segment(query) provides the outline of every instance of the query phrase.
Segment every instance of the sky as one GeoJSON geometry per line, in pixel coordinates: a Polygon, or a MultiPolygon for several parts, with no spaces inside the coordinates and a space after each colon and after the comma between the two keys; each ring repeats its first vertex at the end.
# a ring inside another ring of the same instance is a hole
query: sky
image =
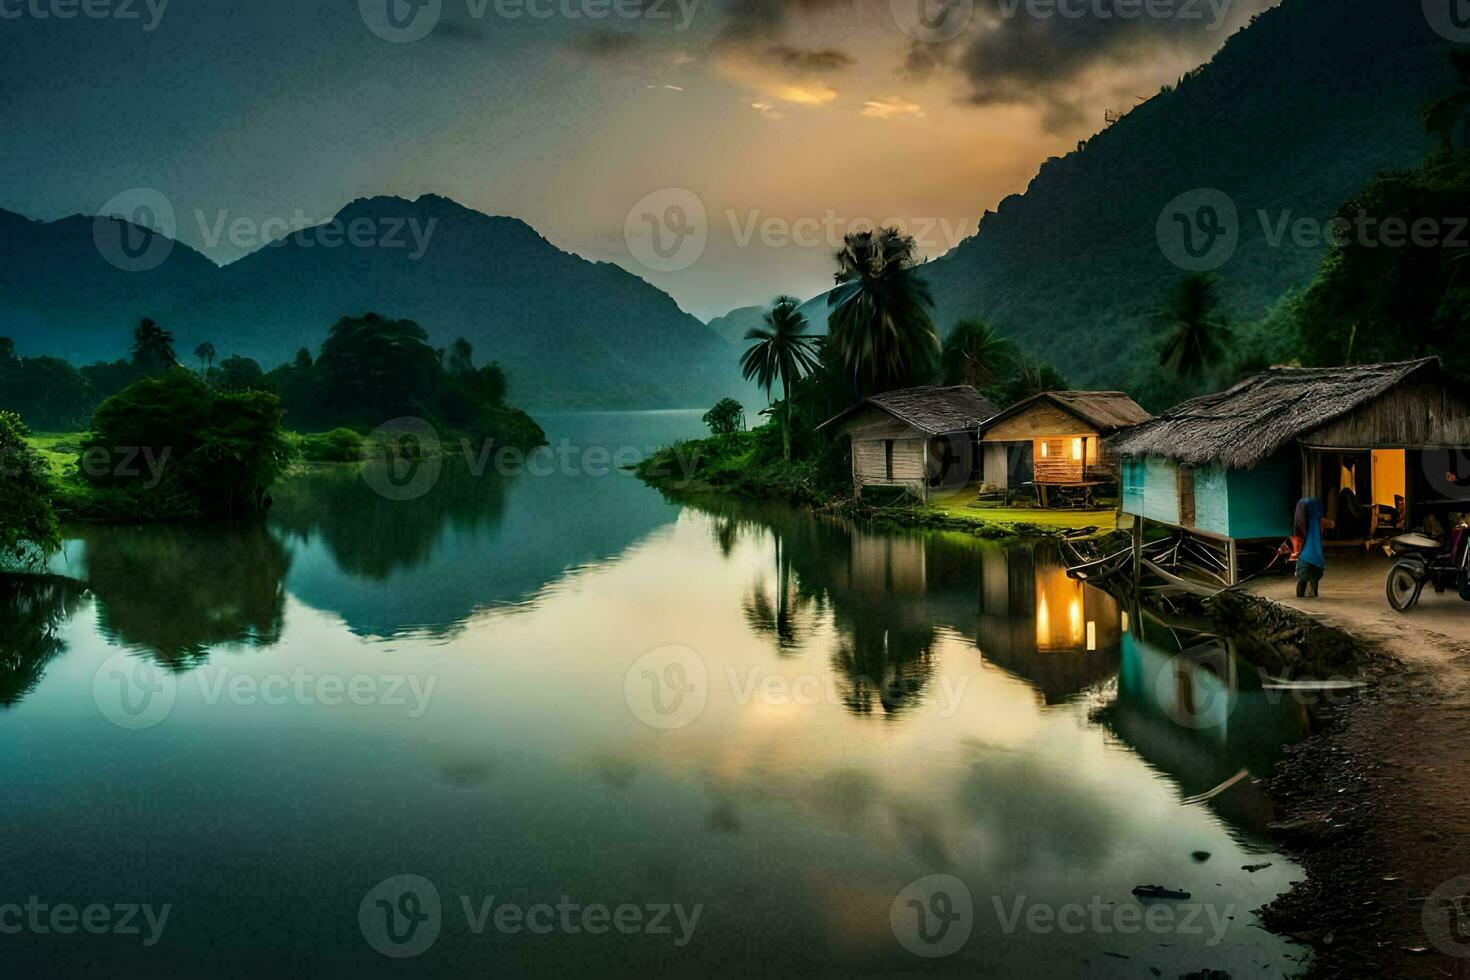
{"type": "Polygon", "coordinates": [[[160,193],[174,212],[176,237],[224,264],[259,246],[261,230],[323,222],[359,196],[438,193],[478,210],[523,218],[558,248],[622,266],[670,293],[682,308],[704,319],[787,292],[806,298],[827,287],[842,234],[881,222],[903,224],[928,258],[943,254],[974,231],[983,212],[1025,187],[1045,158],[1067,152],[1104,125],[1104,110],[1124,111],[1208,58],[1270,0],[522,0],[0,0],[0,207],[37,219],[105,212],[143,187],[160,193]]]}

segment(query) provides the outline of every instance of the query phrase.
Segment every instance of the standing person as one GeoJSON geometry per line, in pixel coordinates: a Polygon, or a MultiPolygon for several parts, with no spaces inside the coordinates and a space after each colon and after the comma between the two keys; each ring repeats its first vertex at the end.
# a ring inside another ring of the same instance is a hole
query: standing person
{"type": "Polygon", "coordinates": [[[1293,536],[1296,542],[1300,542],[1297,563],[1297,582],[1296,593],[1298,597],[1311,596],[1318,597],[1318,584],[1325,570],[1325,557],[1322,540],[1322,529],[1329,524],[1322,516],[1322,504],[1317,498],[1313,496],[1300,499],[1295,508],[1293,536]]]}

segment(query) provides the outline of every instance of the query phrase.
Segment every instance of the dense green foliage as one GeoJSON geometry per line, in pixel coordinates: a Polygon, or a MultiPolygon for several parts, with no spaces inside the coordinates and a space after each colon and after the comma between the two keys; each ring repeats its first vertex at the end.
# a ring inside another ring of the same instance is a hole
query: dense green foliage
{"type": "Polygon", "coordinates": [[[996,380],[1011,373],[1020,351],[1015,342],[1002,336],[993,325],[979,320],[967,319],[956,323],[947,337],[941,351],[941,365],[944,383],[950,385],[967,384],[983,390],[996,380]]]}
{"type": "Polygon", "coordinates": [[[710,430],[713,435],[722,435],[745,430],[744,409],[740,402],[732,398],[723,398],[702,416],[702,421],[710,430]]]}
{"type": "Polygon", "coordinates": [[[916,241],[895,228],[888,227],[845,234],[843,247],[837,252],[836,286],[828,293],[828,343],[860,389],[872,393],[918,384],[932,375],[939,355],[939,341],[930,315],[934,305],[927,283],[918,275],[916,241]]]}
{"type": "Polygon", "coordinates": [[[1232,335],[1226,318],[1219,313],[1219,300],[1216,290],[1220,277],[1210,274],[1195,273],[1183,277],[1173,287],[1164,306],[1152,318],[1167,330],[1160,347],[1159,364],[1170,376],[1180,379],[1198,379],[1222,361],[1232,335]]]}
{"type": "Polygon", "coordinates": [[[261,511],[269,505],[268,489],[285,464],[288,450],[282,434],[280,400],[269,392],[216,390],[183,368],[173,368],[157,378],[141,380],[103,403],[93,417],[92,433],[82,450],[78,477],[96,491],[90,502],[105,513],[114,507],[133,515],[158,519],[239,516],[261,511]]]}
{"type": "Polygon", "coordinates": [[[46,474],[46,465],[26,441],[29,432],[19,417],[13,413],[0,411],[0,563],[33,564],[58,544],[58,532],[56,516],[50,503],[51,487],[46,474]]]}

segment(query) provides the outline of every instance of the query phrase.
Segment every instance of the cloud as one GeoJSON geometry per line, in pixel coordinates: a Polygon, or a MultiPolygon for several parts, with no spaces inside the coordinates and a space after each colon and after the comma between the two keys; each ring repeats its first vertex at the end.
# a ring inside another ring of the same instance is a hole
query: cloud
{"type": "Polygon", "coordinates": [[[801,73],[821,73],[841,70],[855,63],[855,59],[843,51],[831,48],[815,49],[801,49],[785,44],[775,44],[766,48],[764,54],[774,65],[801,73]]]}
{"type": "Polygon", "coordinates": [[[869,100],[864,103],[863,115],[867,117],[885,120],[904,115],[921,117],[925,115],[923,108],[918,104],[896,97],[869,100]]]}
{"type": "MultiPolygon", "coordinates": [[[[1261,10],[1275,5],[1280,0],[1245,0],[1186,3],[1179,1],[1159,5],[1170,16],[1149,16],[1147,6],[1127,17],[1118,15],[1115,0],[1098,0],[1065,8],[1080,14],[1063,15],[1063,5],[1036,6],[1024,0],[988,0],[990,17],[978,17],[967,44],[954,63],[967,85],[964,100],[977,105],[1031,103],[1043,109],[1043,123],[1054,130],[1074,123],[1082,112],[1096,109],[1096,79],[1110,76],[1116,87],[1102,94],[1112,98],[1129,87],[1132,78],[1145,72],[1152,80],[1173,61],[1182,66],[1196,64],[1218,49],[1233,30],[1261,10]]],[[[945,60],[944,55],[910,49],[905,68],[920,73],[930,72],[945,60]]]]}
{"type": "Polygon", "coordinates": [[[779,120],[785,117],[784,113],[777,109],[771,103],[763,102],[754,102],[749,105],[765,118],[773,120],[779,120]]]}

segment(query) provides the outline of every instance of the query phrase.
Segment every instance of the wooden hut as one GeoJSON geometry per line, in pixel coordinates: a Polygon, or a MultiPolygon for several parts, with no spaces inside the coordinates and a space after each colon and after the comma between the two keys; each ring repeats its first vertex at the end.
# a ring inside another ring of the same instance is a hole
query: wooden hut
{"type": "Polygon", "coordinates": [[[1122,512],[1135,516],[1137,528],[1146,520],[1178,528],[1218,548],[1221,578],[1233,584],[1241,575],[1240,544],[1259,541],[1272,548],[1291,533],[1294,504],[1303,496],[1318,496],[1334,526],[1326,535],[1329,541],[1360,543],[1411,528],[1439,509],[1464,510],[1443,477],[1453,467],[1454,447],[1470,445],[1470,399],[1443,372],[1436,357],[1403,362],[1323,368],[1275,367],[1225,390],[1187,401],[1113,438],[1109,448],[1122,462],[1122,512]]]}
{"type": "Polygon", "coordinates": [[[1122,391],[1055,391],[1041,393],[1020,401],[986,421],[979,431],[985,481],[1003,489],[1029,484],[1036,484],[1043,499],[1048,486],[1085,486],[1117,479],[1110,455],[1104,452],[1103,440],[1151,417],[1122,391]]]}
{"type": "Polygon", "coordinates": [[[854,492],[860,494],[865,486],[901,487],[926,500],[932,488],[962,484],[978,475],[978,455],[975,450],[976,428],[999,410],[970,385],[946,387],[922,386],[885,392],[863,400],[817,427],[835,436],[851,436],[854,492]]]}

